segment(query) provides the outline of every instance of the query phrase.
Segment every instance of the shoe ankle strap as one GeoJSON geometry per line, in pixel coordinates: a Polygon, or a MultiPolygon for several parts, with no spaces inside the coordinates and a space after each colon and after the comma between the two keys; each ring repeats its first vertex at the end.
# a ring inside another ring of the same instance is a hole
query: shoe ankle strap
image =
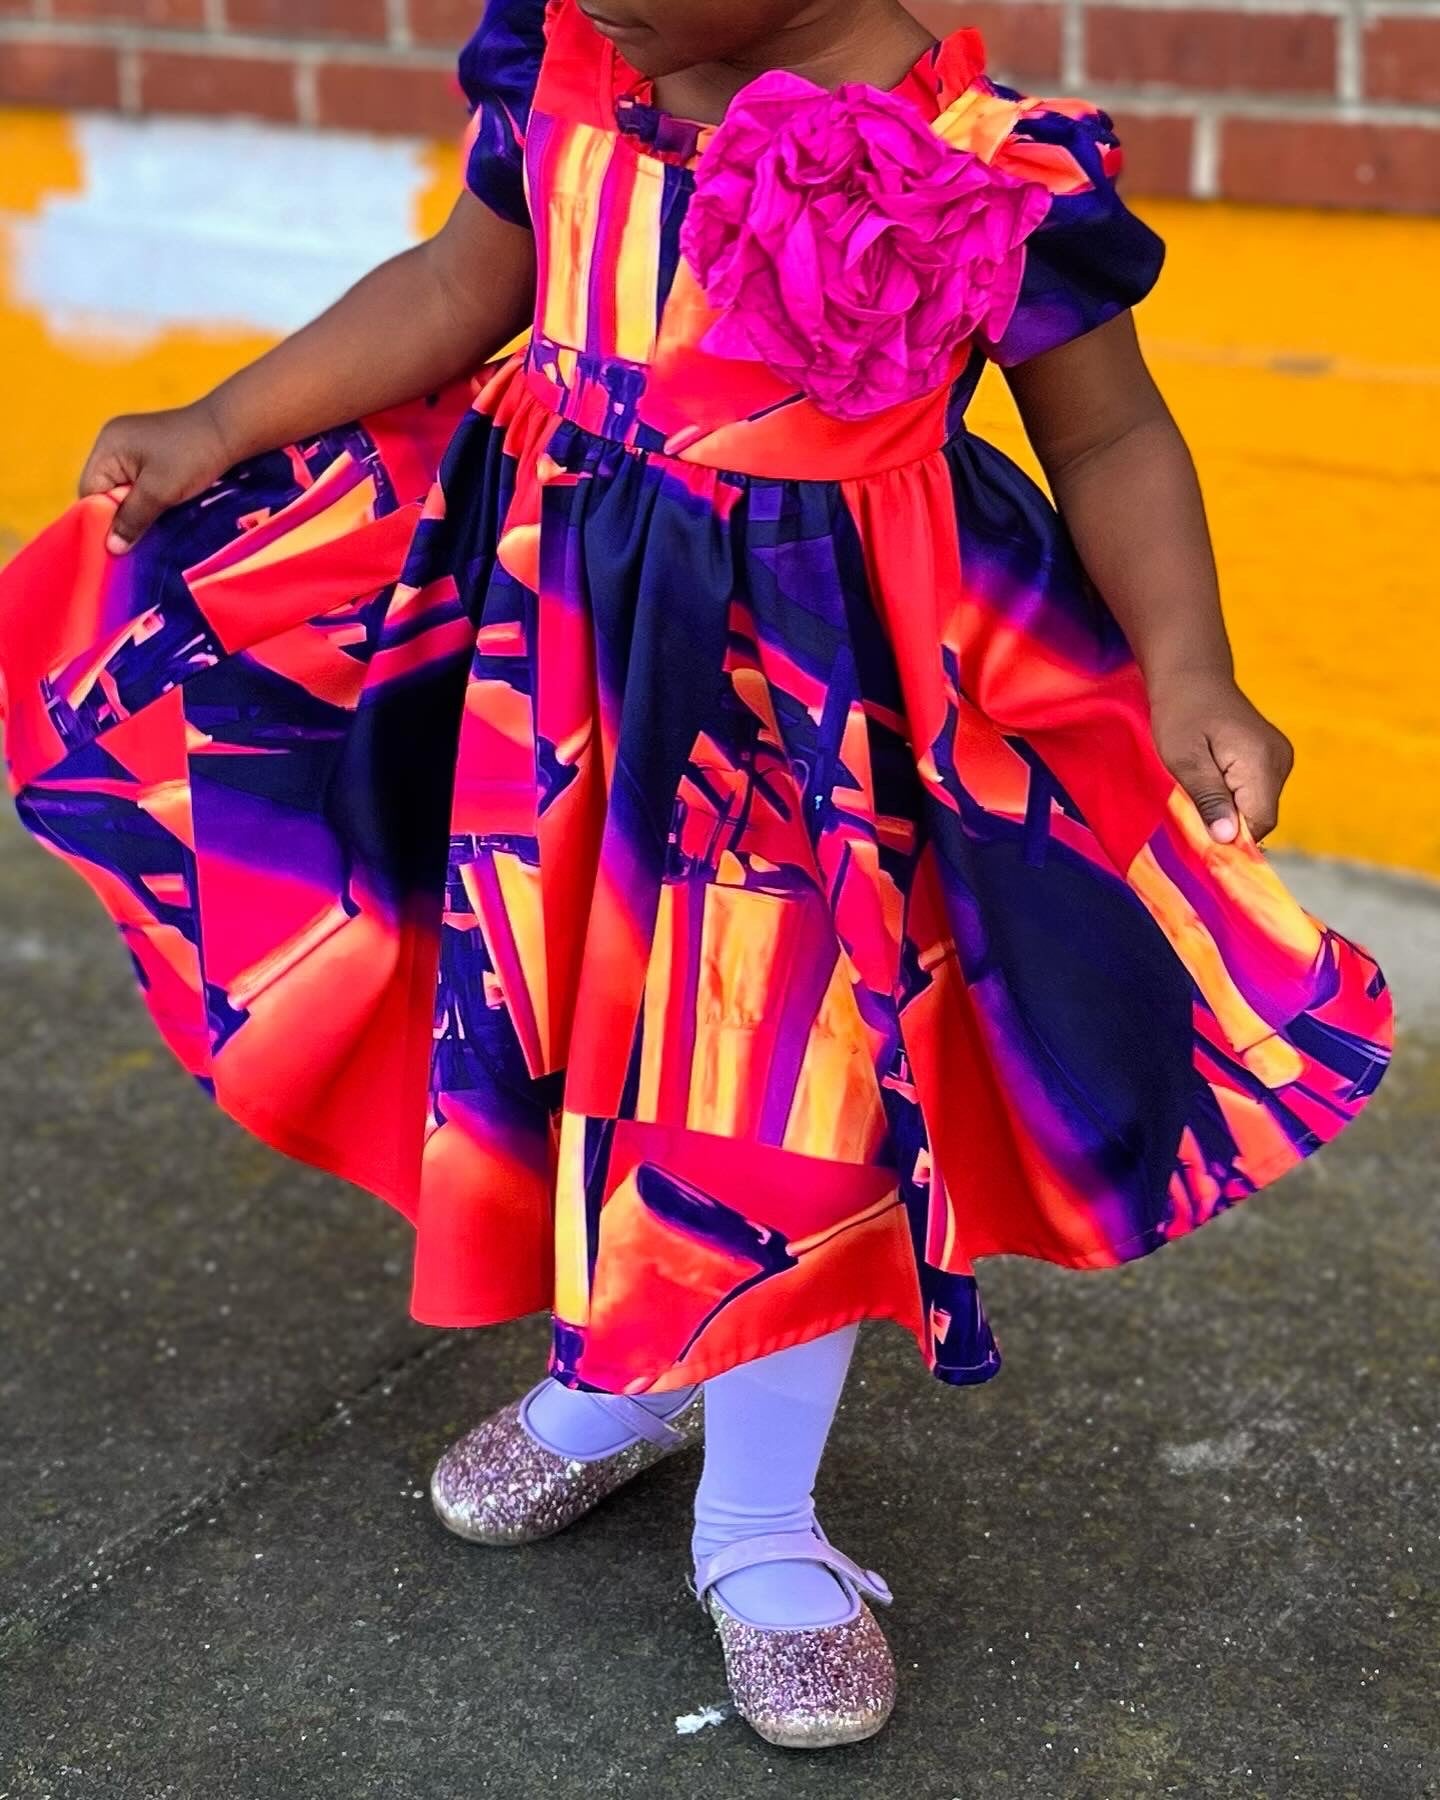
{"type": "Polygon", "coordinates": [[[828,1569],[857,1592],[883,1605],[892,1604],[893,1596],[887,1584],[874,1570],[866,1570],[836,1548],[817,1530],[759,1535],[736,1542],[695,1563],[694,1589],[701,1603],[717,1582],[740,1570],[781,1561],[808,1561],[828,1569]]]}
{"type": "Polygon", "coordinates": [[[579,1390],[603,1410],[613,1422],[622,1426],[635,1437],[641,1438],[667,1450],[680,1448],[687,1442],[685,1435],[630,1396],[598,1393],[588,1390],[579,1390]]]}

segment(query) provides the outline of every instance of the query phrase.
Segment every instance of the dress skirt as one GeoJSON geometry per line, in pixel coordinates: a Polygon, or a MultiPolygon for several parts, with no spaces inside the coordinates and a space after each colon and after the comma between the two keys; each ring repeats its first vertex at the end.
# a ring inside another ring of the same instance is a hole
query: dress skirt
{"type": "Polygon", "coordinates": [[[1302,911],[1253,844],[1216,845],[1152,747],[1141,676],[1046,498],[1011,462],[961,429],[933,456],[856,481],[756,479],[611,442],[554,416],[511,362],[441,396],[251,461],[162,519],[126,559],[103,552],[113,501],[83,501],[0,575],[0,639],[10,776],[25,825],[92,885],[129,947],[145,1002],[174,1054],[228,1113],[271,1145],[371,1189],[415,1223],[415,1315],[451,1327],[553,1312],[555,1374],[571,1384],[631,1393],[695,1380],[866,1316],[899,1320],[944,1381],[984,1381],[1000,1360],[975,1282],[976,1259],[1008,1251],[1088,1270],[1138,1258],[1227,1210],[1333,1137],[1374,1093],[1390,1044],[1391,1004],[1373,959],[1302,911]]]}

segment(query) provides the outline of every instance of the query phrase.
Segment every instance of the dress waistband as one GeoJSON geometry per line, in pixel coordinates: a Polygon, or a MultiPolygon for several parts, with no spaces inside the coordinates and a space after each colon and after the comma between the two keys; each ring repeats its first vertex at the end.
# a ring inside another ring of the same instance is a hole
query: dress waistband
{"type": "Polygon", "coordinates": [[[717,416],[713,389],[683,395],[674,384],[657,382],[654,370],[592,357],[533,338],[523,360],[523,382],[530,396],[551,412],[588,435],[636,451],[754,479],[830,482],[856,480],[927,460],[964,431],[963,415],[979,373],[967,368],[951,386],[861,421],[841,421],[826,415],[804,396],[797,395],[741,418],[717,416]]]}

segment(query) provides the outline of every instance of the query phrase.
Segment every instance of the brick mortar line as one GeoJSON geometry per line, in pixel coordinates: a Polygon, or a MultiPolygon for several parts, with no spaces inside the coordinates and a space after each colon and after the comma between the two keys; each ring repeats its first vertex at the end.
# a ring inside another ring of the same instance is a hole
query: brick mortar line
{"type": "MultiPolygon", "coordinates": [[[[1061,14],[1062,44],[1071,21],[1101,7],[1138,12],[1229,12],[1254,17],[1312,15],[1339,18],[1357,14],[1369,21],[1379,18],[1399,20],[1440,18],[1440,0],[1056,0],[1056,8],[1061,14]]],[[[955,5],[956,16],[964,19],[964,5],[955,5]]]]}
{"type": "Polygon", "coordinates": [[[1365,23],[1404,21],[1414,19],[1425,21],[1440,19],[1440,0],[1411,0],[1403,7],[1394,5],[1390,0],[1358,0],[1357,13],[1365,23]]]}
{"type": "MultiPolygon", "coordinates": [[[[1290,17],[1308,15],[1337,18],[1357,15],[1369,21],[1381,18],[1389,20],[1430,19],[1440,17],[1440,0],[1060,0],[1062,43],[1071,21],[1100,8],[1139,12],[1213,12],[1236,13],[1251,17],[1290,17]]],[[[964,17],[964,8],[956,6],[957,17],[964,17]]]]}
{"type": "MultiPolygon", "coordinates": [[[[1290,17],[1308,15],[1341,18],[1357,14],[1366,19],[1431,19],[1440,17],[1440,0],[1056,0],[1056,9],[1062,13],[1062,40],[1085,14],[1100,7],[1135,12],[1223,12],[1255,17],[1290,17]]],[[[55,17],[52,0],[33,0],[35,16],[5,21],[8,26],[48,26],[68,35],[74,33],[95,37],[125,30],[156,37],[213,38],[226,41],[252,41],[260,34],[227,28],[223,19],[223,0],[204,0],[204,24],[192,28],[153,26],[140,22],[55,17]]],[[[342,36],[265,37],[263,41],[312,45],[360,46],[450,55],[452,51],[417,43],[409,26],[404,0],[386,0],[387,35],[370,39],[342,36]]],[[[965,7],[957,4],[956,15],[963,18],[965,7]]]]}
{"type": "Polygon", "coordinates": [[[410,47],[413,43],[407,0],[385,0],[385,12],[387,24],[387,33],[390,43],[401,48],[410,47]]]}
{"type": "Polygon", "coordinates": [[[1440,129],[1440,106],[1398,102],[1393,103],[1368,99],[1356,102],[1338,100],[1323,117],[1338,125],[1388,125],[1426,130],[1440,129]]]}
{"type": "Polygon", "coordinates": [[[1357,15],[1369,21],[1381,18],[1388,20],[1432,19],[1440,16],[1440,0],[1070,0],[1082,14],[1103,8],[1135,13],[1194,12],[1237,13],[1249,18],[1315,16],[1341,19],[1357,15]]]}
{"type": "Polygon", "coordinates": [[[1192,136],[1189,191],[1191,197],[1209,201],[1219,196],[1221,184],[1220,178],[1221,156],[1220,150],[1221,132],[1219,118],[1214,108],[1199,109],[1193,116],[1194,127],[1192,136]]]}
{"type": "Polygon", "coordinates": [[[1332,93],[1314,97],[1241,93],[1230,90],[1170,90],[1155,86],[1132,88],[1090,80],[1084,97],[1102,105],[1106,110],[1123,111],[1136,118],[1177,116],[1199,121],[1208,116],[1219,122],[1226,118],[1257,118],[1297,123],[1329,123],[1415,126],[1432,129],[1440,128],[1440,108],[1369,101],[1357,104],[1338,101],[1332,93]]]}
{"type": "MultiPolygon", "coordinates": [[[[1290,17],[1304,15],[1340,17],[1356,11],[1383,13],[1393,17],[1432,16],[1440,9],[1440,0],[1064,0],[1064,11],[1076,10],[1082,14],[1101,9],[1131,12],[1207,12],[1239,14],[1248,17],[1290,17]]],[[[957,16],[964,17],[964,7],[956,7],[957,16]]]]}
{"type": "MultiPolygon", "coordinates": [[[[48,0],[36,0],[36,17],[4,19],[0,28],[9,37],[41,36],[92,44],[177,46],[293,55],[301,53],[371,59],[389,54],[425,63],[452,62],[460,50],[416,43],[407,27],[399,24],[405,0],[387,0],[388,36],[373,38],[269,35],[225,28],[220,21],[220,0],[206,0],[204,25],[192,28],[152,26],[137,22],[56,18],[48,0]]],[[[1339,20],[1358,18],[1366,23],[1440,20],[1440,0],[1275,0],[1062,0],[1062,66],[1084,77],[1083,30],[1086,15],[1099,8],[1137,12],[1236,12],[1254,18],[1314,16],[1339,20]]]]}
{"type": "MultiPolygon", "coordinates": [[[[237,60],[244,57],[294,66],[312,101],[314,73],[321,64],[369,66],[384,60],[399,71],[450,72],[455,64],[450,52],[397,48],[378,40],[372,43],[278,38],[236,33],[213,36],[206,32],[115,24],[17,19],[0,21],[0,42],[44,42],[114,50],[120,55],[122,94],[139,78],[126,67],[146,50],[237,60]]],[[[1108,83],[1085,75],[1082,61],[1068,45],[1061,85],[1141,114],[1176,112],[1198,117],[1205,113],[1244,117],[1285,117],[1298,121],[1440,126],[1440,107],[1334,92],[1306,94],[1238,89],[1199,89],[1164,83],[1108,83]]],[[[1440,18],[1440,0],[1415,0],[1403,13],[1381,3],[1366,7],[1366,19],[1440,18]]],[[[1084,15],[1084,0],[1068,0],[1067,14],[1084,15]]],[[[1162,0],[1166,8],[1175,9],[1189,0],[1162,0]]]]}
{"type": "Polygon", "coordinates": [[[142,92],[141,63],[138,51],[127,49],[120,52],[118,58],[116,90],[120,108],[127,113],[139,112],[141,106],[142,92]]]}
{"type": "Polygon", "coordinates": [[[250,56],[273,61],[329,61],[372,64],[381,59],[398,69],[453,70],[458,51],[399,49],[383,40],[368,42],[306,38],[288,39],[230,32],[212,36],[208,31],[155,28],[123,24],[15,19],[0,21],[0,41],[56,43],[121,51],[150,49],[220,56],[250,56]]]}
{"type": "Polygon", "coordinates": [[[317,73],[318,65],[312,62],[297,61],[294,72],[294,97],[297,123],[302,127],[309,129],[319,128],[320,112],[317,73]]]}
{"type": "Polygon", "coordinates": [[[1085,0],[1068,0],[1061,17],[1061,79],[1064,84],[1077,90],[1084,86],[1086,59],[1085,0]]]}
{"type": "Polygon", "coordinates": [[[85,1557],[83,1573],[67,1572],[57,1576],[0,1618],[0,1667],[15,1636],[23,1643],[27,1628],[46,1628],[62,1621],[88,1598],[95,1583],[108,1585],[193,1526],[203,1516],[226,1506],[239,1493],[266,1483],[306,1447],[334,1436],[349,1417],[406,1383],[463,1343],[464,1333],[449,1331],[386,1364],[351,1393],[337,1400],[323,1416],[289,1430],[269,1451],[237,1466],[199,1494],[173,1504],[151,1518],[102,1543],[85,1557]]]}
{"type": "MultiPolygon", "coordinates": [[[[1077,84],[1061,83],[1069,92],[1082,87],[1085,96],[1110,111],[1125,112],[1137,118],[1178,117],[1220,125],[1227,119],[1265,120],[1298,124],[1362,125],[1440,130],[1440,106],[1369,99],[1354,101],[1342,99],[1332,92],[1310,96],[1289,93],[1173,88],[1163,84],[1128,86],[1088,78],[1077,84]]],[[[353,52],[336,55],[329,49],[302,43],[277,50],[270,41],[247,40],[225,45],[218,54],[235,59],[247,56],[295,69],[300,124],[318,129],[338,129],[316,121],[314,80],[321,65],[369,66],[374,59],[353,52]]],[[[203,56],[214,53],[206,41],[167,34],[163,37],[116,37],[97,47],[115,49],[120,56],[122,96],[127,87],[126,61],[146,49],[203,56]]],[[[16,31],[9,21],[0,23],[0,43],[34,40],[37,34],[30,30],[16,31]]],[[[448,61],[399,63],[401,70],[431,73],[451,68],[448,61]]],[[[183,109],[154,111],[154,117],[179,117],[183,109]]],[[[77,111],[118,112],[122,107],[81,107],[77,111]]],[[[417,121],[415,137],[436,136],[417,121]]],[[[194,116],[225,116],[202,112],[194,116]]]]}
{"type": "MultiPolygon", "coordinates": [[[[1315,15],[1331,17],[1341,16],[1352,9],[1358,0],[1070,0],[1082,14],[1101,9],[1131,12],[1199,12],[1236,13],[1251,17],[1315,15]]],[[[1372,0],[1375,4],[1399,11],[1402,16],[1408,16],[1410,4],[1397,5],[1397,0],[1372,0]]],[[[1414,0],[1418,4],[1425,4],[1427,0],[1414,0]]]]}
{"type": "Polygon", "coordinates": [[[1365,99],[1365,61],[1362,43],[1363,32],[1359,15],[1352,9],[1342,17],[1337,34],[1336,47],[1336,91],[1339,101],[1346,104],[1357,104],[1365,99]]]}
{"type": "Polygon", "coordinates": [[[1268,119],[1301,124],[1366,124],[1440,129],[1440,107],[1372,100],[1353,102],[1338,99],[1333,93],[1311,96],[1215,90],[1171,89],[1158,84],[1128,87],[1090,80],[1084,96],[1104,106],[1106,110],[1129,111],[1134,117],[1173,113],[1196,117],[1208,111],[1220,118],[1268,119]]]}

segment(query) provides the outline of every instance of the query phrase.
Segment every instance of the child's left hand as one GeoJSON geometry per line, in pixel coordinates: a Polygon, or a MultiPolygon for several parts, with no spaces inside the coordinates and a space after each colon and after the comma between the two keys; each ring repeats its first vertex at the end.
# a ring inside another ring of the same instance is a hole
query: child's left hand
{"type": "Polygon", "coordinates": [[[1280,794],[1293,769],[1294,751],[1288,739],[1264,718],[1229,677],[1187,677],[1160,684],[1151,696],[1151,723],[1156,745],[1167,767],[1191,796],[1216,842],[1229,843],[1237,840],[1241,816],[1258,842],[1270,834],[1277,823],[1280,794]]]}

